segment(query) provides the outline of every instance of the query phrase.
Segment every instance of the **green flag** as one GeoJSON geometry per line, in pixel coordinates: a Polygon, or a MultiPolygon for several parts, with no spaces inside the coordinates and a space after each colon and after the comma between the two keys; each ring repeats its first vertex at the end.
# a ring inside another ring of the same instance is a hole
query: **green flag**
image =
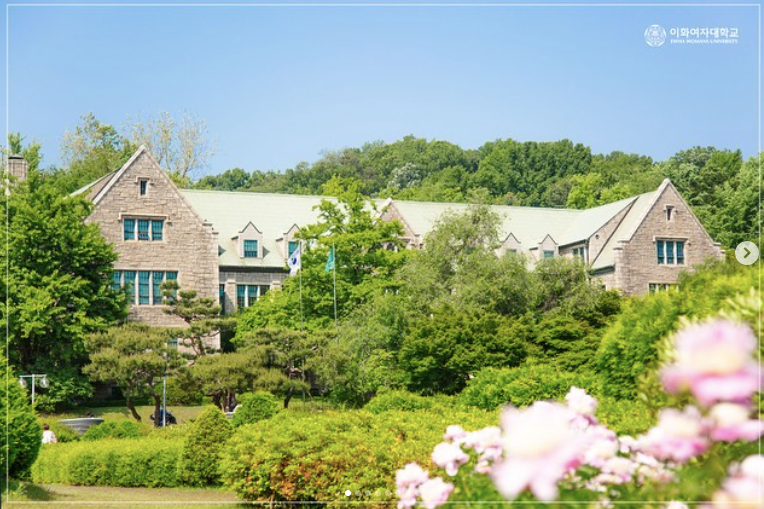
{"type": "Polygon", "coordinates": [[[325,272],[327,273],[332,271],[335,267],[335,258],[334,247],[333,245],[330,249],[329,257],[328,258],[325,267],[325,272]]]}

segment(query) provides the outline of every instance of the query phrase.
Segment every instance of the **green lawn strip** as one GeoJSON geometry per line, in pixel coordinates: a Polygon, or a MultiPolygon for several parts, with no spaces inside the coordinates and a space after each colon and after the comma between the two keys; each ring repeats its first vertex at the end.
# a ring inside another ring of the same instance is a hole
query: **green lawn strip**
{"type": "Polygon", "coordinates": [[[236,507],[238,500],[234,494],[220,489],[208,488],[203,489],[189,488],[134,488],[92,487],[57,485],[40,485],[28,483],[20,483],[13,486],[8,501],[3,493],[3,506],[24,508],[35,507],[76,508],[89,507],[129,507],[133,506],[159,508],[190,506],[196,508],[236,507]]]}

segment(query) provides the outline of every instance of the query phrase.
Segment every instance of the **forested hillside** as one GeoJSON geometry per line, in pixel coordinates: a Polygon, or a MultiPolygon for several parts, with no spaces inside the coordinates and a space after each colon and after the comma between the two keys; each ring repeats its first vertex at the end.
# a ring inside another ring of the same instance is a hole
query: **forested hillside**
{"type": "Polygon", "coordinates": [[[498,204],[555,207],[587,208],[653,190],[666,178],[671,179],[714,238],[729,247],[743,240],[758,238],[758,158],[744,161],[740,151],[720,150],[710,147],[696,147],[681,151],[665,161],[656,162],[647,156],[617,152],[605,155],[592,153],[589,147],[566,140],[551,142],[520,142],[509,139],[490,142],[472,151],[451,143],[408,136],[393,143],[368,143],[359,148],[348,148],[328,153],[313,164],[303,163],[283,172],[246,171],[237,167],[218,175],[205,177],[192,184],[194,188],[302,194],[324,194],[323,186],[334,176],[360,180],[363,194],[410,200],[452,202],[480,201],[498,204]]]}

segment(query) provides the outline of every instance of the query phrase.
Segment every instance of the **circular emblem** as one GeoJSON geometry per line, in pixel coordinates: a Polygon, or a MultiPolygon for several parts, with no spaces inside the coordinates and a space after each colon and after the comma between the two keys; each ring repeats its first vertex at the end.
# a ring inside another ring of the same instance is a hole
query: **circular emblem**
{"type": "Polygon", "coordinates": [[[647,44],[652,47],[658,47],[664,44],[666,37],[666,31],[662,26],[658,25],[651,25],[644,31],[644,36],[647,44]]]}

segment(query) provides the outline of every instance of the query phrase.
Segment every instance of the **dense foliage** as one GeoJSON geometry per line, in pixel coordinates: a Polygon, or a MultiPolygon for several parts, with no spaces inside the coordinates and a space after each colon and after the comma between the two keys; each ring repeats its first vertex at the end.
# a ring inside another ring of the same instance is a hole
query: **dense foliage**
{"type": "Polygon", "coordinates": [[[78,442],[57,444],[43,448],[39,457],[32,469],[32,481],[36,483],[94,486],[141,487],[174,487],[180,484],[178,467],[182,451],[182,442],[175,440],[166,440],[147,438],[140,439],[104,440],[96,442],[78,442]]]}
{"type": "Polygon", "coordinates": [[[108,438],[122,439],[123,438],[137,438],[149,434],[151,428],[143,424],[130,421],[104,421],[106,422],[88,428],[82,436],[80,440],[87,441],[91,441],[102,440],[108,438]]]}
{"type": "Polygon", "coordinates": [[[31,407],[29,397],[17,382],[16,376],[8,364],[7,359],[0,354],[0,411],[1,421],[0,428],[3,439],[0,443],[0,470],[3,474],[0,486],[5,486],[5,476],[6,468],[11,478],[17,478],[25,475],[36,459],[41,445],[42,428],[31,407]]]}
{"type": "Polygon", "coordinates": [[[246,424],[250,424],[273,417],[280,409],[277,399],[271,393],[263,391],[258,391],[254,393],[247,393],[243,394],[239,397],[240,405],[236,410],[231,421],[234,427],[238,427],[246,424]]]}
{"type": "Polygon", "coordinates": [[[219,475],[218,470],[219,456],[227,439],[232,435],[233,427],[224,414],[218,408],[210,406],[203,411],[195,420],[191,429],[183,444],[183,450],[180,467],[180,478],[185,485],[201,486],[218,483],[219,475]]]}

